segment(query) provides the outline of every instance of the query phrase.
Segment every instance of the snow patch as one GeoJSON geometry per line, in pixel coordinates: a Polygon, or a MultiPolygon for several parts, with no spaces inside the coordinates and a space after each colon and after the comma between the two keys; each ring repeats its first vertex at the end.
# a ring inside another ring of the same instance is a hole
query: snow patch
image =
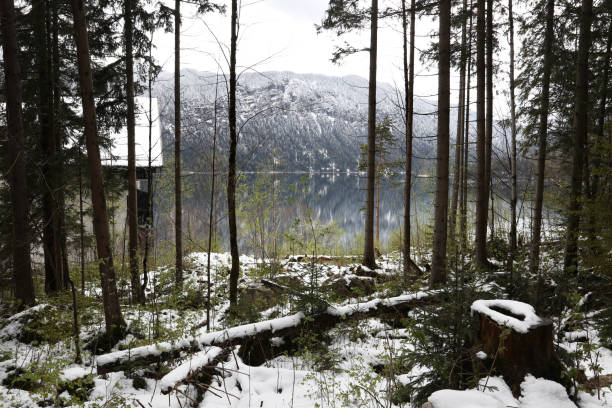
{"type": "Polygon", "coordinates": [[[544,320],[535,314],[535,310],[531,305],[521,302],[512,300],[496,299],[491,300],[476,300],[471,306],[472,313],[476,312],[485,314],[500,325],[508,327],[517,332],[522,333],[527,333],[533,327],[541,324],[544,320]],[[492,309],[497,308],[506,310],[513,314],[525,316],[522,320],[502,313],[492,309]]]}
{"type": "Polygon", "coordinates": [[[196,353],[183,363],[171,371],[162,378],[160,382],[160,385],[162,392],[168,392],[181,382],[193,372],[197,371],[213,362],[223,351],[220,347],[212,347],[206,351],[196,353]]]}

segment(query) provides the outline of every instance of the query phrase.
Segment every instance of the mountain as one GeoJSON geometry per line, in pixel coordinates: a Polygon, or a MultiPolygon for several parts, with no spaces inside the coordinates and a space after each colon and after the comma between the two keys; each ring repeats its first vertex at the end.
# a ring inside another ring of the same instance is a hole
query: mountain
{"type": "MultiPolygon", "coordinates": [[[[238,95],[238,127],[240,131],[238,166],[241,170],[271,169],[273,162],[276,170],[299,171],[334,169],[357,171],[361,143],[366,143],[367,129],[367,79],[355,76],[338,77],[313,74],[299,74],[288,72],[269,72],[257,73],[247,72],[239,76],[238,95]]],[[[208,154],[212,143],[215,90],[218,81],[218,140],[219,152],[227,152],[228,138],[226,104],[227,96],[224,78],[213,73],[182,70],[182,115],[185,170],[201,170],[202,153],[208,154]]],[[[425,139],[415,139],[414,152],[416,157],[432,157],[435,153],[436,116],[423,114],[435,110],[435,104],[418,98],[415,102],[415,112],[423,113],[415,116],[415,136],[425,139]]],[[[171,154],[174,133],[173,90],[172,73],[162,73],[156,83],[154,91],[160,102],[163,143],[171,154]]],[[[402,98],[391,85],[379,82],[377,90],[378,99],[377,114],[379,120],[387,115],[393,119],[398,140],[396,151],[399,156],[403,147],[403,134],[404,124],[397,100],[402,98]]]]}

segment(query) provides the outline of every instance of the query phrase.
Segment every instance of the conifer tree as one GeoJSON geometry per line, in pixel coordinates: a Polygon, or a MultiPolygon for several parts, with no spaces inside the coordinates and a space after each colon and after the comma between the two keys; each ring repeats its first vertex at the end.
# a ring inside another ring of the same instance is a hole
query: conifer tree
{"type": "Polygon", "coordinates": [[[108,213],[100,155],[95,105],[94,101],[93,84],[88,38],[87,23],[84,6],[82,0],[71,0],[72,9],[74,20],[74,34],[77,52],[77,60],[79,76],[79,84],[81,95],[85,138],[86,142],[91,190],[91,197],[93,209],[93,224],[97,248],[107,335],[111,342],[121,337],[126,325],[122,316],[117,290],[115,273],[110,241],[108,213]]]}
{"type": "Polygon", "coordinates": [[[4,63],[5,94],[6,98],[8,146],[10,166],[8,176],[11,194],[12,220],[12,242],[13,279],[15,286],[15,296],[19,302],[19,307],[32,306],[35,301],[35,297],[32,276],[30,249],[30,232],[28,226],[28,207],[25,152],[24,145],[24,127],[22,113],[21,71],[19,63],[19,48],[17,42],[16,14],[13,0],[1,0],[0,5],[0,28],[2,35],[2,43],[4,63]]]}
{"type": "Polygon", "coordinates": [[[434,223],[434,234],[431,277],[430,275],[430,287],[446,282],[446,273],[447,261],[446,257],[448,210],[449,152],[450,84],[450,42],[451,20],[451,0],[440,0],[439,33],[438,106],[437,160],[436,173],[436,185],[434,223]]]}
{"type": "Polygon", "coordinates": [[[564,273],[576,272],[578,267],[578,238],[579,234],[581,203],[584,166],[584,157],[588,128],[588,112],[589,106],[588,77],[589,69],[588,65],[591,42],[591,27],[593,15],[593,0],[583,0],[581,5],[580,26],[576,70],[574,112],[574,118],[573,161],[570,188],[570,197],[567,220],[566,241],[564,264],[564,273]]]}

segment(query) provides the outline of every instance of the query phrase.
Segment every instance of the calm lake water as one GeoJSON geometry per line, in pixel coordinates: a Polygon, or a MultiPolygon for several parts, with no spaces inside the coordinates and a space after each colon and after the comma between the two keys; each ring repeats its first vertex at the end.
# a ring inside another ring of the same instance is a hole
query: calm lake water
{"type": "MultiPolygon", "coordinates": [[[[339,246],[349,250],[364,233],[366,175],[339,173],[333,174],[251,173],[242,176],[236,202],[241,209],[238,220],[240,245],[245,252],[254,252],[259,236],[248,227],[256,219],[264,220],[268,234],[273,231],[286,242],[285,234],[298,219],[303,220],[311,219],[323,224],[334,223],[339,231],[333,236],[339,246]]],[[[184,230],[193,241],[203,241],[208,235],[208,224],[210,204],[210,174],[195,173],[185,177],[184,198],[184,230]]],[[[385,247],[392,233],[401,228],[403,216],[403,176],[393,178],[383,178],[381,183],[380,200],[380,244],[385,247]]],[[[412,193],[413,197],[412,212],[413,226],[417,223],[421,225],[429,222],[433,208],[431,192],[433,188],[431,179],[416,178],[413,182],[412,193]]],[[[226,212],[225,180],[218,178],[215,205],[215,216],[214,229],[224,248],[228,248],[228,230],[226,212]]],[[[172,240],[174,235],[172,196],[157,199],[156,224],[159,239],[172,240]]]]}

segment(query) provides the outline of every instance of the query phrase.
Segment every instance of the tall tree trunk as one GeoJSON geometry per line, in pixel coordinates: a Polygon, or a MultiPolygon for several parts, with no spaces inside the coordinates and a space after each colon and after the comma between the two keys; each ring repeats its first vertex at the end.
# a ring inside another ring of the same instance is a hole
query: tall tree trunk
{"type": "Polygon", "coordinates": [[[32,15],[34,19],[36,50],[35,62],[37,67],[38,103],[37,107],[40,125],[39,136],[42,159],[41,169],[43,177],[42,186],[43,190],[42,199],[43,245],[45,276],[45,291],[50,294],[65,289],[59,238],[59,224],[57,202],[57,173],[55,168],[56,160],[56,142],[53,130],[53,111],[52,76],[50,71],[49,40],[48,34],[46,0],[34,0],[32,4],[32,15]]]}
{"type": "Polygon", "coordinates": [[[50,1],[51,13],[47,13],[47,31],[51,33],[51,38],[50,51],[53,57],[49,59],[49,66],[48,71],[51,76],[51,82],[52,98],[50,115],[51,129],[55,143],[55,158],[53,163],[57,188],[56,195],[56,208],[58,221],[59,247],[57,251],[57,257],[61,258],[63,274],[64,289],[68,289],[68,283],[71,278],[69,269],[67,245],[67,236],[65,216],[65,190],[63,184],[64,177],[63,144],[63,137],[59,126],[60,120],[61,109],[60,64],[59,35],[59,5],[57,0],[50,1]]]}
{"type": "Polygon", "coordinates": [[[376,248],[380,249],[380,208],[381,204],[380,200],[381,196],[381,179],[382,173],[381,175],[382,167],[382,146],[380,146],[381,151],[379,153],[378,161],[377,165],[376,184],[377,195],[376,200],[376,229],[375,244],[376,248]]]}
{"type": "Polygon", "coordinates": [[[237,305],[237,289],[240,270],[237,234],[236,209],[235,197],[236,183],[236,159],[238,139],[236,121],[236,89],[237,85],[236,66],[237,43],[238,29],[238,7],[237,0],[232,0],[231,21],[230,60],[230,79],[229,90],[228,119],[230,135],[230,148],[228,166],[227,197],[228,201],[228,211],[230,242],[230,251],[232,259],[230,274],[229,296],[231,309],[237,305]]]}
{"type": "Polygon", "coordinates": [[[554,0],[547,0],[546,7],[546,25],[544,43],[544,51],[541,95],[539,116],[538,139],[538,157],[536,179],[536,190],[535,199],[531,249],[530,258],[530,270],[532,274],[537,274],[539,269],[542,216],[542,214],[547,143],[548,118],[549,108],[549,96],[550,80],[552,64],[552,43],[554,39],[554,0]]]}
{"type": "Polygon", "coordinates": [[[410,215],[411,211],[411,191],[412,169],[413,131],[413,122],[414,98],[413,94],[414,84],[415,28],[416,11],[415,10],[415,0],[411,0],[410,19],[410,49],[408,58],[407,29],[407,23],[406,0],[402,0],[403,37],[404,69],[405,113],[405,121],[406,131],[405,142],[406,158],[404,188],[404,222],[403,253],[404,257],[403,262],[404,279],[406,284],[408,283],[408,274],[411,269],[411,220],[410,215]]]}
{"type": "Polygon", "coordinates": [[[133,50],[133,19],[132,15],[133,7],[133,0],[125,0],[124,21],[126,72],[127,126],[128,160],[128,181],[127,204],[128,238],[129,265],[131,280],[132,302],[142,302],[141,295],[141,288],[138,264],[138,217],[136,176],[135,117],[134,85],[133,50]]]}
{"type": "Polygon", "coordinates": [[[27,185],[25,165],[24,128],[23,124],[22,109],[21,75],[18,54],[19,50],[16,35],[16,16],[13,0],[1,0],[0,5],[0,27],[2,36],[7,122],[8,149],[10,167],[8,171],[12,209],[12,248],[13,276],[15,287],[15,296],[20,303],[19,308],[34,305],[35,297],[32,276],[30,248],[30,235],[28,225],[28,218],[29,208],[27,194],[27,185]]]}
{"type": "Polygon", "coordinates": [[[152,60],[153,38],[154,30],[152,29],[150,34],[149,49],[148,84],[148,146],[147,185],[147,218],[145,221],[145,238],[143,254],[143,281],[140,290],[141,301],[144,303],[146,300],[145,290],[148,283],[148,260],[153,237],[153,179],[152,156],[152,132],[154,119],[152,106],[153,104],[152,99],[153,73],[152,60]]]}
{"type": "Polygon", "coordinates": [[[174,149],[175,157],[175,249],[176,253],[175,266],[175,280],[177,288],[182,287],[183,279],[183,271],[182,224],[182,196],[181,173],[181,110],[180,87],[180,27],[181,23],[180,0],[176,0],[175,3],[175,65],[174,85],[175,143],[174,149]]]}
{"type": "MultiPolygon", "coordinates": [[[[602,77],[602,84],[600,100],[599,116],[597,120],[596,137],[596,143],[597,147],[593,153],[593,173],[591,187],[589,193],[589,198],[593,199],[597,197],[599,190],[600,177],[601,155],[600,151],[601,145],[604,141],[604,135],[609,82],[610,59],[612,40],[612,20],[608,29],[608,34],[605,57],[604,58],[604,69],[602,77]]],[[[588,227],[589,250],[595,255],[601,251],[601,246],[600,242],[597,238],[600,228],[597,222],[597,218],[595,213],[591,211],[588,215],[588,227]]]]}
{"type": "Polygon", "coordinates": [[[477,186],[476,201],[475,253],[475,261],[478,266],[483,267],[488,265],[486,250],[486,246],[488,194],[488,180],[486,177],[486,165],[485,104],[485,30],[485,0],[477,0],[476,49],[477,96],[476,100],[477,110],[477,144],[476,148],[477,152],[476,181],[477,186]]]}
{"type": "Polygon", "coordinates": [[[457,248],[456,241],[456,225],[458,204],[459,192],[459,188],[461,183],[463,152],[464,147],[463,140],[465,103],[466,61],[466,37],[467,23],[466,19],[468,8],[467,0],[463,0],[463,12],[465,15],[462,20],[461,46],[460,57],[460,78],[457,115],[457,123],[454,172],[453,177],[453,184],[450,215],[449,220],[449,234],[451,242],[452,253],[453,257],[457,248]]]}
{"type": "Polygon", "coordinates": [[[473,18],[473,0],[470,0],[469,15],[469,31],[467,56],[468,60],[466,76],[467,74],[466,100],[465,104],[464,137],[463,146],[464,144],[464,152],[462,174],[462,195],[460,225],[461,253],[465,255],[467,248],[467,211],[468,177],[469,155],[469,141],[470,119],[470,101],[471,83],[472,61],[473,18]]]}
{"type": "Polygon", "coordinates": [[[93,89],[93,82],[89,49],[86,18],[82,0],[71,0],[72,10],[74,17],[74,32],[77,54],[80,90],[81,94],[84,126],[84,134],[86,143],[91,186],[91,195],[93,211],[93,226],[97,248],[107,335],[111,341],[116,339],[122,335],[125,326],[120,307],[116,284],[116,279],[111,248],[108,213],[104,185],[99,147],[93,89]]]}
{"type": "Polygon", "coordinates": [[[367,169],[366,206],[364,255],[362,264],[370,268],[375,268],[374,235],[374,191],[376,174],[376,97],[377,75],[377,48],[378,14],[378,0],[372,0],[371,18],[369,74],[368,109],[368,146],[367,169]]]}
{"type": "Polygon", "coordinates": [[[209,221],[208,239],[207,258],[207,307],[206,312],[207,320],[206,324],[207,330],[210,330],[211,326],[211,259],[210,261],[212,246],[213,229],[214,219],[214,207],[215,187],[216,175],[215,171],[217,128],[217,122],[218,106],[217,102],[218,94],[218,84],[219,78],[217,73],[216,79],[215,92],[214,107],[213,130],[213,151],[211,169],[211,189],[210,198],[209,221]]]}
{"type": "Polygon", "coordinates": [[[564,266],[564,273],[576,272],[578,265],[578,241],[581,206],[582,185],[584,153],[588,127],[588,59],[591,42],[591,26],[593,15],[592,0],[582,0],[579,40],[576,69],[574,135],[574,150],[570,192],[570,199],[568,211],[567,230],[564,266]]]}
{"type": "Polygon", "coordinates": [[[508,266],[511,278],[513,278],[514,268],[514,261],[517,249],[517,205],[518,197],[517,174],[517,138],[516,115],[515,92],[515,78],[514,29],[513,0],[508,0],[508,12],[510,57],[509,78],[510,87],[511,143],[511,195],[510,206],[511,213],[510,226],[508,266]]]}
{"type": "MultiPolygon", "coordinates": [[[[487,0],[486,21],[486,123],[485,158],[485,184],[487,200],[490,195],[492,198],[492,157],[493,123],[493,49],[493,0],[487,0]]],[[[486,215],[484,219],[485,225],[485,236],[486,234],[486,226],[488,219],[486,215]]],[[[493,211],[490,222],[493,224],[493,211]]],[[[493,207],[491,203],[491,208],[493,207]]]]}
{"type": "Polygon", "coordinates": [[[430,279],[430,286],[446,282],[446,260],[448,205],[449,163],[449,129],[450,107],[450,36],[451,14],[451,0],[440,0],[439,37],[439,62],[438,111],[437,160],[437,177],[435,203],[433,252],[432,259],[432,267],[430,279]]]}
{"type": "Polygon", "coordinates": [[[79,146],[79,161],[78,166],[79,188],[79,233],[80,255],[81,283],[81,292],[83,296],[85,292],[85,275],[84,234],[85,230],[84,221],[84,210],[83,189],[83,185],[82,164],[83,162],[81,154],[81,146],[79,146]]]}

